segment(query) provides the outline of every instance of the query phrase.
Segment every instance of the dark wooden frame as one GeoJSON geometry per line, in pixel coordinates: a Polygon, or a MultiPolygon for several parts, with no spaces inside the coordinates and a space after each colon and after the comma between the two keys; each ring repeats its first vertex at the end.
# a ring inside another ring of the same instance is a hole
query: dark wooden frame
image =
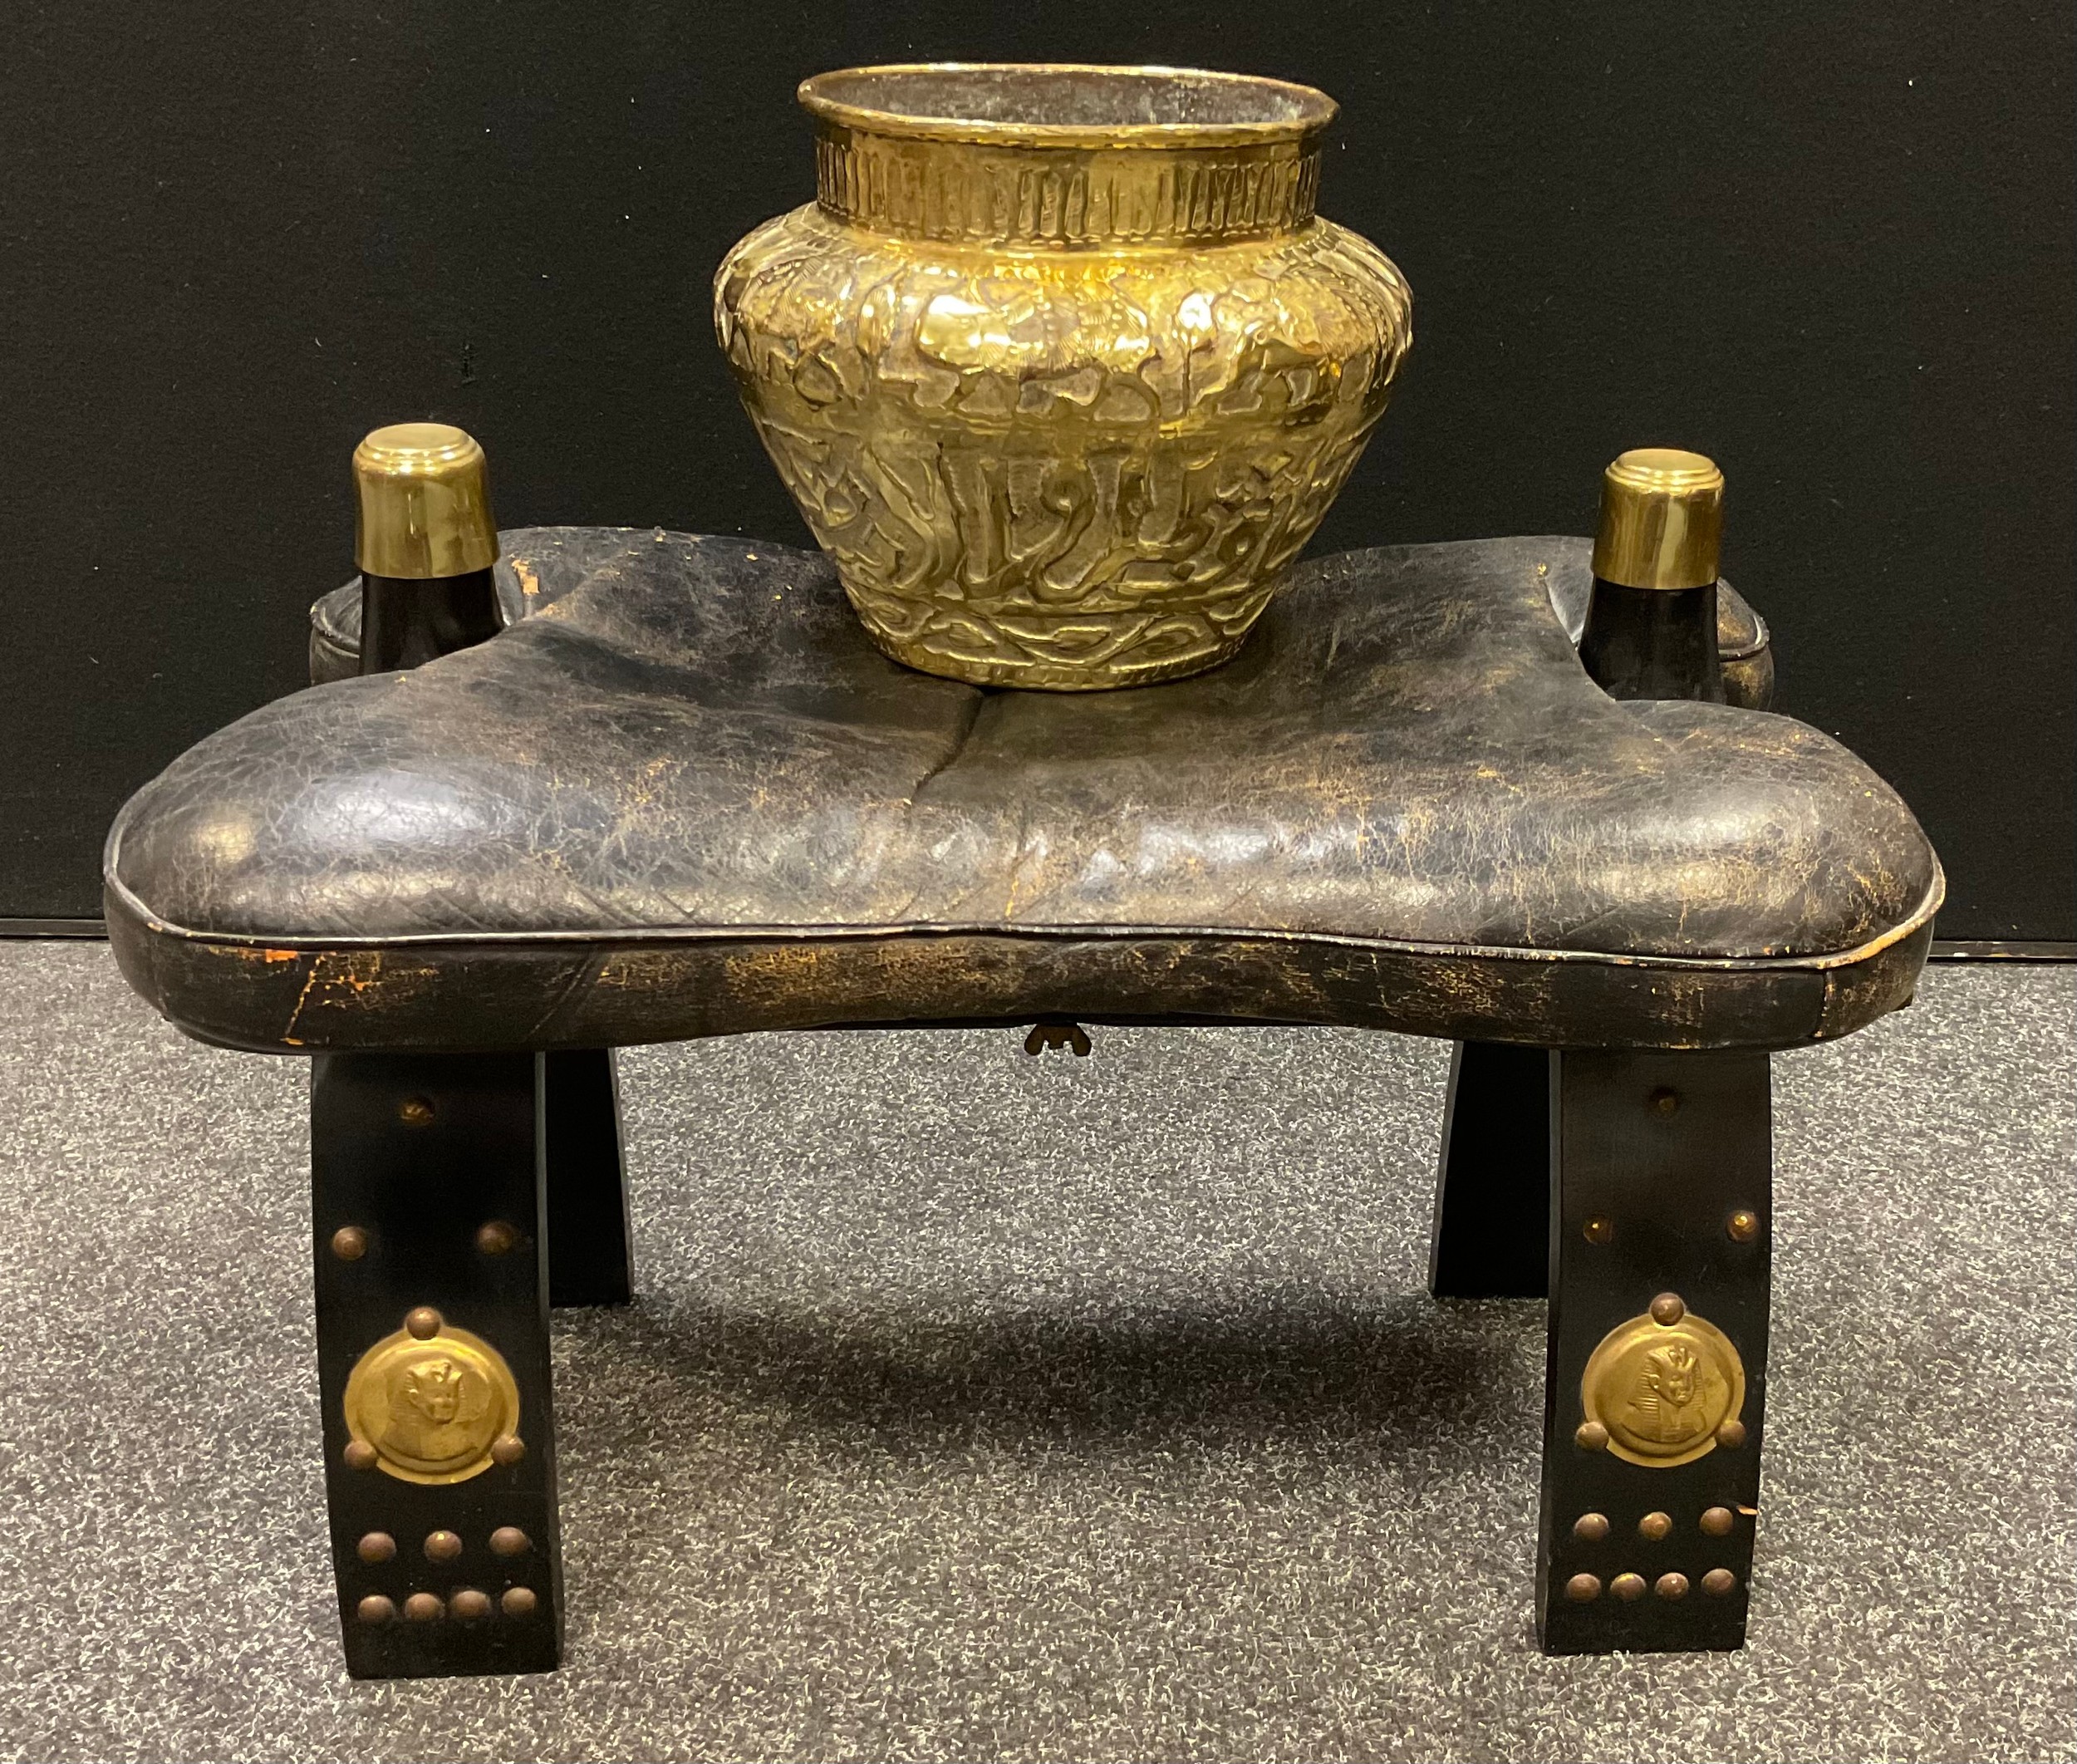
{"type": "Polygon", "coordinates": [[[327,1054],[312,1060],[312,1133],[317,1332],[332,1551],[348,1669],[356,1678],[546,1671],[561,1659],[562,1590],[547,1320],[551,1304],[625,1303],[632,1282],[610,1054],[327,1054]],[[423,1309],[493,1345],[511,1370],[519,1393],[518,1451],[457,1483],[406,1481],[353,1450],[344,1413],[346,1381],[357,1361],[423,1309]]]}
{"type": "MultiPolygon", "coordinates": [[[[1536,1588],[1539,1641],[1552,1653],[1735,1649],[1744,1643],[1760,1481],[1770,1270],[1770,1098],[1769,1055],[1754,1051],[1564,1050],[1466,1042],[1454,1053],[1437,1185],[1430,1289],[1437,1298],[1548,1297],[1548,1350],[1536,1588]],[[1581,1376],[1597,1344],[1667,1292],[1726,1333],[1746,1371],[1743,1441],[1674,1467],[1641,1466],[1578,1442],[1586,1414],[1581,1376]]],[[[1722,700],[1713,588],[1661,593],[1596,582],[1581,642],[1582,663],[1613,697],[1722,700]]]]}
{"type": "MultiPolygon", "coordinates": [[[[359,1678],[552,1670],[562,1659],[563,1600],[548,1324],[549,1307],[626,1304],[632,1295],[631,1253],[615,1055],[610,1049],[528,1053],[331,1053],[313,1058],[311,1112],[317,1339],[332,1555],[348,1671],[359,1678]],[[352,1451],[344,1408],[346,1379],[364,1354],[425,1310],[491,1344],[510,1368],[520,1398],[517,1450],[456,1483],[409,1481],[352,1451]]],[[[489,571],[447,581],[363,580],[364,673],[416,664],[493,636],[499,626],[489,571]]]]}

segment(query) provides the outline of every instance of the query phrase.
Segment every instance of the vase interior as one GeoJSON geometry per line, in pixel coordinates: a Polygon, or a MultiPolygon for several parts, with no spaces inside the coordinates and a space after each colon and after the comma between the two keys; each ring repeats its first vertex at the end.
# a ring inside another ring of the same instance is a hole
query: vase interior
{"type": "Polygon", "coordinates": [[[852,68],[818,76],[802,86],[803,104],[825,118],[891,132],[950,130],[984,139],[1022,134],[1089,131],[1114,140],[1147,131],[1167,145],[1197,135],[1258,140],[1294,139],[1323,129],[1335,114],[1333,101],[1312,88],[1263,77],[1182,69],[1036,64],[938,65],[852,68]]]}

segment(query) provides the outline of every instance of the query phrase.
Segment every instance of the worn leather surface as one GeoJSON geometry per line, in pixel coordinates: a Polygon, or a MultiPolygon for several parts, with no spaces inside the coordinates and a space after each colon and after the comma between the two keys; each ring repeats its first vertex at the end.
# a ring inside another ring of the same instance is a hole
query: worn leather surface
{"type": "MultiPolygon", "coordinates": [[[[1769,707],[1774,678],[1770,631],[1762,617],[1727,582],[1720,584],[1718,637],[1729,702],[1760,710],[1769,707]]],[[[348,678],[358,674],[361,607],[358,577],[315,600],[310,609],[310,674],[313,684],[348,678]]],[[[1549,538],[1551,567],[1544,585],[1571,641],[1577,646],[1584,627],[1591,587],[1590,540],[1549,538]]],[[[495,570],[498,600],[508,623],[527,614],[533,604],[508,556],[495,570]]]]}
{"type": "Polygon", "coordinates": [[[752,542],[609,529],[539,529],[507,535],[506,592],[533,612],[492,641],[407,673],[338,681],[268,705],[191,749],[125,807],[107,848],[110,929],[133,980],[179,1022],[239,1045],[584,1044],[805,1022],[998,1017],[1052,1011],[1343,1021],[1559,1044],[1775,1044],[1844,1031],[1907,997],[1939,887],[1937,863],[1908,810],[1869,769],[1823,734],[1780,716],[1702,703],[1616,704],[1586,680],[1554,602],[1584,598],[1583,541],[1531,538],[1351,553],[1303,565],[1236,660],[1195,680],[1095,695],[994,692],[908,672],[870,646],[819,555],[752,542]]]}
{"type": "MultiPolygon", "coordinates": [[[[1720,584],[1718,640],[1727,702],[1748,708],[1765,710],[1772,705],[1777,676],[1770,631],[1764,618],[1727,582],[1720,584]]],[[[357,577],[314,601],[310,609],[309,661],[311,681],[319,684],[354,677],[359,671],[361,600],[357,577]]],[[[1552,539],[1552,553],[1546,588],[1572,642],[1577,646],[1584,624],[1591,587],[1590,540],[1552,539]]],[[[495,572],[497,591],[508,622],[526,615],[531,604],[508,558],[495,572]]]]}

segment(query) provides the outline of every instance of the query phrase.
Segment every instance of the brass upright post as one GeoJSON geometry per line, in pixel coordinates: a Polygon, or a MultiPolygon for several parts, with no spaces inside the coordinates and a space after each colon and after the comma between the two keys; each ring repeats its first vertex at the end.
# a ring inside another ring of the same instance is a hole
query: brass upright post
{"type": "Polygon", "coordinates": [[[363,578],[360,671],[363,674],[409,668],[493,636],[501,626],[492,568],[499,553],[490,509],[484,450],[459,428],[436,423],[409,423],[377,429],[365,438],[352,456],[357,513],[356,561],[363,578]]]}
{"type": "Polygon", "coordinates": [[[1579,653],[1590,676],[1613,697],[1627,699],[1678,699],[1726,701],[1717,641],[1717,583],[1724,479],[1716,464],[1699,454],[1649,447],[1625,452],[1606,469],[1593,564],[1594,581],[1579,653]]]}

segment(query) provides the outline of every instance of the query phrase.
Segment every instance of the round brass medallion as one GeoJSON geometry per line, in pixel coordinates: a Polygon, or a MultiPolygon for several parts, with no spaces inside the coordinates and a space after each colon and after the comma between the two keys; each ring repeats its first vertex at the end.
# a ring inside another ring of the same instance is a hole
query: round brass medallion
{"type": "Polygon", "coordinates": [[[1736,1420],[1743,1405],[1745,1381],[1741,1360],[1734,1345],[1719,1329],[1682,1307],[1660,1301],[1649,1312],[1618,1325],[1594,1349],[1582,1378],[1581,1394],[1587,1424],[1606,1429],[1608,1450],[1616,1457],[1647,1467],[1670,1467],[1696,1460],[1716,1447],[1719,1426],[1736,1420]]]}
{"type": "Polygon", "coordinates": [[[426,1485],[463,1481],[492,1467],[493,1442],[517,1430],[519,1417],[518,1393],[510,1370],[495,1349],[471,1333],[442,1324],[427,1337],[403,1329],[372,1346],[361,1359],[348,1378],[344,1400],[345,1418],[354,1439],[376,1453],[376,1467],[400,1479],[426,1485]]]}

